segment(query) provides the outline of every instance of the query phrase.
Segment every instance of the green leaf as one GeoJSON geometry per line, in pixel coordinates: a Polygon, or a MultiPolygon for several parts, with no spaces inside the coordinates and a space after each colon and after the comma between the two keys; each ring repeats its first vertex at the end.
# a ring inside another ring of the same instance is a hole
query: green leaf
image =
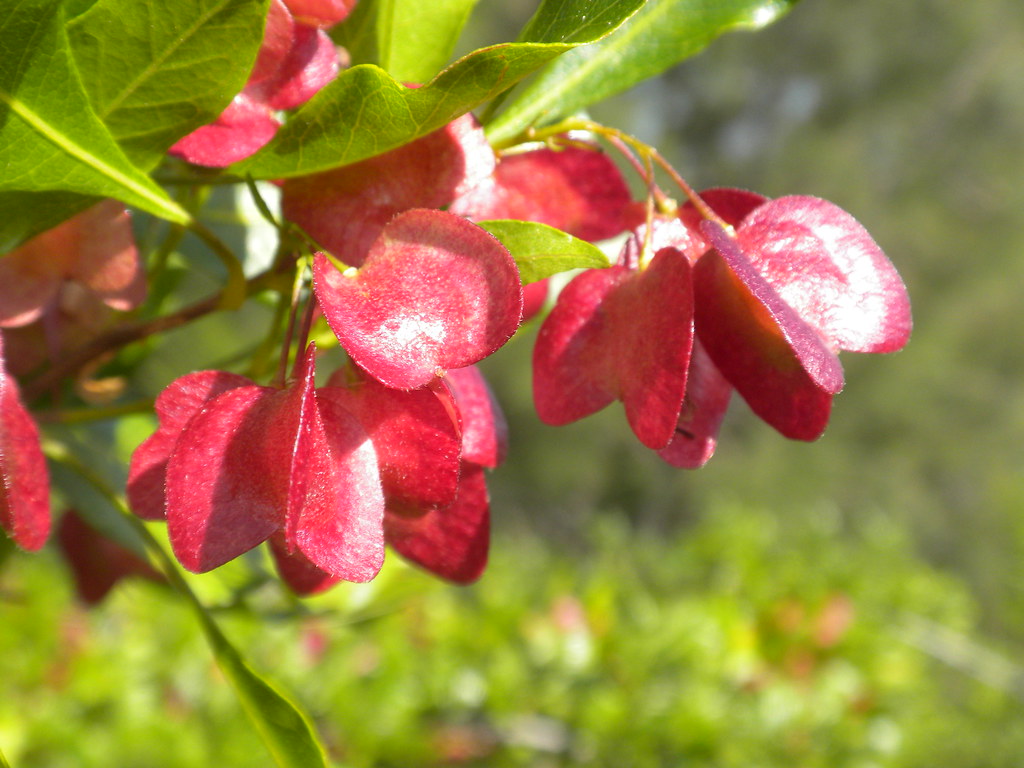
{"type": "Polygon", "coordinates": [[[244,711],[256,728],[279,768],[327,768],[328,764],[325,752],[317,739],[311,721],[287,696],[255,672],[225,636],[183,577],[178,567],[140,519],[129,510],[124,497],[116,493],[103,477],[60,443],[50,440],[44,447],[48,458],[76,473],[116,508],[144,542],[147,549],[174,588],[185,598],[196,615],[219,668],[234,689],[244,711]]]}
{"type": "Polygon", "coordinates": [[[59,3],[52,0],[24,0],[0,15],[0,169],[0,191],[57,191],[116,198],[165,219],[187,225],[190,215],[171,200],[165,192],[127,159],[101,121],[93,113],[70,56],[59,3]]]}
{"type": "Polygon", "coordinates": [[[176,140],[216,118],[244,86],[261,44],[269,0],[98,0],[88,11],[67,24],[70,45],[92,105],[129,158],[142,167],[152,168],[176,140]]]}
{"type": "Polygon", "coordinates": [[[206,610],[190,592],[190,601],[196,612],[219,667],[233,687],[244,710],[257,729],[279,768],[327,768],[328,764],[325,752],[316,737],[311,721],[289,698],[257,674],[223,634],[206,610]]]}
{"type": "Polygon", "coordinates": [[[591,0],[544,0],[520,33],[518,40],[551,43],[588,43],[606,36],[618,27],[643,5],[643,0],[636,2],[632,0],[606,0],[598,4],[591,0]]]}
{"type": "MultiPolygon", "coordinates": [[[[538,27],[540,35],[564,36],[572,42],[523,42],[502,44],[474,51],[449,66],[424,87],[410,90],[377,66],[363,64],[346,71],[297,111],[278,133],[275,139],[258,153],[230,169],[234,173],[261,179],[292,177],[327,170],[380,154],[431,132],[498,95],[564,52],[607,32],[614,17],[621,22],[637,9],[643,0],[609,0],[605,4],[615,12],[602,14],[602,23],[594,24],[571,14],[556,17],[557,21],[538,27]]],[[[546,3],[552,8],[577,5],[579,0],[546,3]]]]}
{"type": "Polygon", "coordinates": [[[547,67],[509,103],[505,110],[487,126],[488,138],[495,143],[510,140],[532,125],[559,119],[657,74],[700,51],[719,35],[731,30],[760,28],[778,18],[798,1],[794,0],[650,0],[635,16],[601,41],[568,53],[547,67]]]}
{"type": "Polygon", "coordinates": [[[478,225],[497,237],[512,255],[518,266],[522,283],[528,284],[568,270],[582,268],[605,268],[611,265],[607,257],[597,246],[544,224],[512,220],[478,221],[478,225]]]}
{"type": "Polygon", "coordinates": [[[0,768],[10,768],[10,765],[0,750],[0,768]]]}
{"type": "Polygon", "coordinates": [[[420,0],[374,0],[358,4],[355,14],[340,26],[336,39],[348,49],[354,63],[376,63],[401,82],[421,83],[430,80],[449,62],[452,52],[470,13],[479,0],[435,0],[426,4],[420,0]]]}

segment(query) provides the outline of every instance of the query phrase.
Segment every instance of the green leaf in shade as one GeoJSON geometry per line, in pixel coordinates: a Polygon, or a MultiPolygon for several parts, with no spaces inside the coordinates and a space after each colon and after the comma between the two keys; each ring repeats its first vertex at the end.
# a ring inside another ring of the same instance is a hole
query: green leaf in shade
{"type": "Polygon", "coordinates": [[[522,284],[534,282],[571,269],[588,268],[605,268],[611,265],[607,257],[597,246],[544,224],[512,220],[491,220],[478,222],[479,226],[491,233],[509,250],[519,269],[522,284]]]}
{"type": "Polygon", "coordinates": [[[377,0],[358,4],[355,14],[338,28],[337,40],[347,47],[354,63],[375,63],[401,82],[421,83],[430,80],[449,62],[452,52],[470,13],[479,0],[434,0],[430,3],[419,0],[377,0]]]}
{"type": "Polygon", "coordinates": [[[70,46],[94,110],[132,161],[144,168],[152,168],[175,141],[202,125],[213,121],[244,86],[262,41],[268,0],[100,0],[67,25],[70,46]]]}
{"type": "Polygon", "coordinates": [[[0,750],[0,768],[10,768],[10,765],[0,750]]]}
{"type": "Polygon", "coordinates": [[[59,2],[52,0],[23,0],[0,14],[0,170],[0,191],[56,191],[116,198],[160,217],[187,225],[191,216],[167,196],[165,192],[127,159],[103,124],[93,112],[71,59],[59,2]]]}
{"type": "Polygon", "coordinates": [[[795,4],[796,0],[650,0],[635,16],[599,42],[571,51],[547,67],[509,103],[505,110],[487,126],[488,136],[495,143],[510,140],[532,125],[556,120],[632,86],[663,71],[700,51],[721,34],[736,29],[757,29],[775,20],[795,4]]]}
{"type": "MultiPolygon", "coordinates": [[[[570,42],[535,41],[502,44],[474,51],[449,66],[422,88],[410,89],[375,65],[363,64],[345,71],[291,117],[272,142],[252,157],[230,168],[233,173],[262,179],[291,177],[327,170],[382,153],[434,131],[459,116],[493,98],[566,51],[609,32],[615,18],[624,22],[644,0],[610,0],[603,4],[614,10],[602,12],[602,22],[594,23],[568,13],[538,27],[539,35],[562,37],[570,42]]],[[[579,0],[546,3],[552,8],[579,5],[579,0]]]]}

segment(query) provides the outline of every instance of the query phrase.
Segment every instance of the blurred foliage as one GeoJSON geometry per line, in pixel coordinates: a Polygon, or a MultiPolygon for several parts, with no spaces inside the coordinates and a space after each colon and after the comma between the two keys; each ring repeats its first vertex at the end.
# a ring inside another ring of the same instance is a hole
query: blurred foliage
{"type": "MultiPolygon", "coordinates": [[[[734,402],[713,461],[700,472],[675,471],[633,440],[618,407],[557,431],[539,425],[531,407],[529,371],[532,326],[485,366],[513,425],[510,461],[490,478],[495,520],[494,563],[477,586],[458,591],[390,560],[381,578],[367,586],[344,586],[302,605],[283,597],[257,554],[221,573],[191,580],[206,602],[223,605],[224,627],[260,668],[286,685],[311,710],[338,764],[349,766],[917,766],[1012,766],[1024,752],[1024,475],[1020,447],[1024,426],[1022,318],[1024,173],[1024,8],[1018,2],[862,4],[809,0],[767,31],[721,39],[694,61],[592,112],[660,148],[694,186],[745,186],[770,195],[812,194],[831,199],[863,221],[905,277],[914,303],[916,332],[907,350],[889,358],[844,356],[848,380],[824,439],[813,445],[786,442],[734,402]]],[[[264,752],[214,665],[186,608],[159,586],[126,583],[93,613],[75,606],[58,556],[13,554],[0,542],[0,748],[15,767],[265,765],[264,752]]],[[[273,311],[256,303],[243,316],[217,315],[155,340],[128,397],[151,398],[172,378],[193,368],[231,365],[227,350],[258,345],[273,311]]],[[[78,442],[122,474],[125,453],[152,429],[151,417],[75,429],[78,442]]],[[[253,260],[266,250],[251,210],[239,220],[230,191],[217,190],[211,204],[223,214],[222,237],[253,260]]],[[[162,281],[188,281],[200,297],[220,282],[219,266],[184,239],[188,259],[168,253],[162,281]]],[[[529,3],[480,4],[492,17],[474,20],[474,35],[497,40],[529,3]]],[[[139,365],[130,349],[103,372],[139,365]]]]}
{"type": "MultiPolygon", "coordinates": [[[[914,557],[903,534],[884,513],[868,514],[849,526],[833,508],[794,508],[784,524],[762,507],[728,506],[684,534],[668,537],[637,533],[615,515],[605,515],[588,530],[578,558],[566,558],[559,546],[530,537],[504,539],[485,578],[475,587],[453,590],[391,558],[379,579],[367,585],[345,585],[301,604],[283,595],[276,581],[254,582],[243,598],[218,612],[226,629],[257,666],[301,696],[339,766],[830,766],[1011,766],[1024,751],[1024,671],[977,641],[975,605],[965,587],[914,557]]],[[[6,693],[0,701],[0,739],[13,765],[24,767],[263,765],[265,758],[223,678],[217,675],[192,617],[169,590],[144,582],[122,583],[101,607],[89,612],[72,605],[63,567],[51,554],[23,558],[0,579],[0,674],[6,693]]],[[[213,605],[236,590],[249,568],[238,562],[226,571],[192,579],[213,605]]]]}

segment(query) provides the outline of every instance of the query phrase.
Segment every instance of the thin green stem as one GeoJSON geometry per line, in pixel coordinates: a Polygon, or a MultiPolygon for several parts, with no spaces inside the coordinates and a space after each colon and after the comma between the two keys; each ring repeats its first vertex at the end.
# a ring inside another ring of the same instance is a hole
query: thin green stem
{"type": "Polygon", "coordinates": [[[201,239],[221,261],[227,270],[228,276],[227,282],[221,294],[221,307],[227,309],[236,309],[241,306],[246,297],[245,276],[240,261],[231,249],[211,230],[198,220],[193,220],[189,229],[201,239]]]}
{"type": "Polygon", "coordinates": [[[124,415],[153,412],[153,400],[148,398],[113,406],[49,410],[35,411],[33,415],[38,422],[51,423],[74,424],[111,420],[124,415]]]}

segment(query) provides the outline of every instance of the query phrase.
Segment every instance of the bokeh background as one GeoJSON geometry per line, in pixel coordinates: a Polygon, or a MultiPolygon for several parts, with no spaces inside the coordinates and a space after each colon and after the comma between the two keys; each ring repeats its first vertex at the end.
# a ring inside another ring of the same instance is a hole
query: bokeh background
{"type": "MultiPolygon", "coordinates": [[[[268,580],[252,580],[252,561],[192,581],[255,666],[281,682],[310,711],[339,766],[413,766],[1017,766],[1024,760],[1024,306],[1024,7],[1017,1],[872,3],[809,0],[761,33],[727,35],[694,60],[592,111],[593,116],[657,146],[695,187],[742,186],[772,196],[796,193],[828,197],[866,225],[906,279],[914,307],[915,331],[907,350],[888,357],[845,355],[846,383],[825,436],[815,444],[788,443],[734,401],[714,459],[697,473],[674,470],[633,440],[618,406],[567,428],[539,425],[530,402],[529,360],[535,326],[484,365],[513,427],[510,460],[490,477],[494,517],[493,562],[479,584],[450,588],[390,558],[379,580],[298,603],[268,580]]],[[[264,766],[270,760],[218,673],[188,610],[159,585],[127,581],[89,612],[77,603],[55,550],[37,556],[9,554],[0,571],[0,745],[14,766],[264,766]]],[[[154,393],[201,354],[220,360],[247,329],[238,319],[215,317],[159,342],[167,345],[140,378],[154,393]]],[[[528,3],[482,3],[466,44],[507,39],[529,11],[528,3]]],[[[153,426],[140,416],[107,435],[111,457],[123,457],[153,426]]]]}

